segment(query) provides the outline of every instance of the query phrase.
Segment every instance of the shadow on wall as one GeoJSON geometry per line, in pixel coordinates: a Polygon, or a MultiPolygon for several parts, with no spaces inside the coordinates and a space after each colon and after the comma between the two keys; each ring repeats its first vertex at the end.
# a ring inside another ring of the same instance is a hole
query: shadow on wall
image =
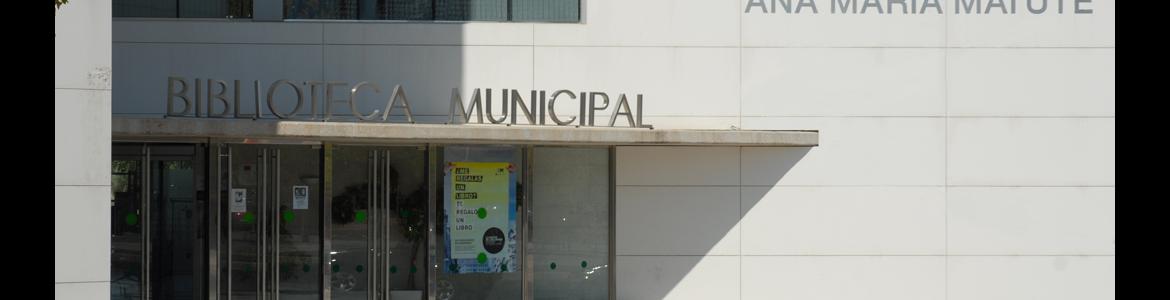
{"type": "MultiPolygon", "coordinates": [[[[744,217],[760,200],[763,195],[742,190],[749,182],[747,177],[742,177],[742,185],[678,186],[631,185],[618,187],[618,249],[616,266],[617,299],[724,299],[740,288],[740,249],[743,237],[739,226],[744,217]]],[[[740,176],[752,176],[749,187],[774,185],[811,151],[811,147],[778,147],[767,160],[767,171],[749,175],[740,171],[740,176]]],[[[719,160],[711,157],[687,157],[696,160],[719,160]]],[[[736,163],[735,171],[743,168],[736,163]]],[[[733,176],[732,171],[721,172],[733,176]]],[[[721,174],[716,170],[712,170],[712,174],[721,174]]]]}

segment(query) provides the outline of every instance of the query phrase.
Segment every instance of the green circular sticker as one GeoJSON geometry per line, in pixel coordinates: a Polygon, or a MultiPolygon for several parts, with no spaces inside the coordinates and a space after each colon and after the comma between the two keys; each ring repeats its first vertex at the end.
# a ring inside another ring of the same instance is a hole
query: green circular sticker
{"type": "Polygon", "coordinates": [[[392,265],[389,270],[392,274],[396,274],[398,269],[397,268],[397,267],[392,265]]]}
{"type": "Polygon", "coordinates": [[[355,214],[355,222],[360,223],[364,223],[366,219],[367,215],[366,211],[364,210],[357,210],[355,214]]]}
{"type": "Polygon", "coordinates": [[[507,266],[506,264],[502,264],[501,267],[501,272],[508,272],[507,266]]]}
{"type": "Polygon", "coordinates": [[[487,257],[485,253],[481,252],[477,255],[476,260],[478,263],[483,264],[487,262],[487,257]]]}
{"type": "Polygon", "coordinates": [[[448,265],[450,266],[448,267],[451,272],[454,272],[458,270],[457,265],[453,263],[448,265]]]}
{"type": "Polygon", "coordinates": [[[477,211],[477,215],[479,219],[485,219],[487,215],[487,213],[486,209],[481,207],[477,211]]]}
{"type": "Polygon", "coordinates": [[[356,272],[361,273],[364,269],[362,265],[357,265],[355,268],[356,272]]]}
{"type": "Polygon", "coordinates": [[[582,268],[586,268],[587,266],[587,261],[582,260],[580,264],[582,268]]]}
{"type": "Polygon", "coordinates": [[[331,268],[332,270],[332,272],[336,273],[340,271],[340,264],[333,264],[331,268]]]}
{"type": "Polygon", "coordinates": [[[293,212],[291,211],[285,210],[287,211],[282,212],[282,217],[286,223],[290,223],[294,220],[295,216],[293,212]]]}
{"type": "Polygon", "coordinates": [[[557,268],[557,264],[555,262],[551,262],[553,263],[550,263],[549,267],[551,270],[555,270],[557,268]]]}
{"type": "Polygon", "coordinates": [[[417,268],[413,265],[411,265],[409,272],[412,274],[417,273],[417,268]]]}
{"type": "Polygon", "coordinates": [[[310,272],[311,268],[312,267],[308,264],[304,264],[302,270],[306,273],[310,272]]]}
{"type": "Polygon", "coordinates": [[[250,224],[254,222],[255,217],[253,213],[251,212],[245,212],[242,217],[242,222],[246,224],[250,224]]]}
{"type": "Polygon", "coordinates": [[[125,223],[132,226],[137,224],[138,222],[138,216],[136,213],[130,212],[132,213],[128,213],[125,217],[125,223]]]}

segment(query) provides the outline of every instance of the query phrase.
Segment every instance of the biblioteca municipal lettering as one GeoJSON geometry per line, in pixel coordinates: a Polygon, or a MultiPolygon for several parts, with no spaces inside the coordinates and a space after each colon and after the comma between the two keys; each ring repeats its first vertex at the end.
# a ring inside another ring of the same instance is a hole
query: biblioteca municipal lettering
{"type": "MultiPolygon", "coordinates": [[[[265,107],[268,115],[281,119],[298,119],[328,121],[335,118],[335,107],[346,103],[354,120],[391,122],[392,117],[404,118],[406,123],[415,123],[405,89],[399,84],[391,89],[382,109],[374,109],[368,114],[359,110],[358,93],[382,94],[382,88],[377,84],[364,81],[351,86],[347,82],[333,81],[303,81],[277,80],[263,89],[259,80],[251,81],[251,89],[241,87],[241,80],[231,80],[230,89],[227,81],[196,77],[192,84],[182,77],[167,77],[166,117],[249,118],[253,119],[266,118],[265,107]],[[241,95],[247,89],[253,94],[251,103],[246,103],[241,95]],[[294,101],[295,107],[282,109],[278,103],[286,103],[294,101]],[[306,103],[306,89],[309,99],[307,115],[303,108],[306,103]],[[340,90],[345,98],[336,98],[335,90],[340,90]],[[278,91],[282,91],[283,97],[277,97],[278,91]],[[264,90],[266,97],[260,96],[264,90]]],[[[642,123],[642,94],[635,94],[633,106],[626,94],[618,94],[607,123],[598,124],[595,119],[597,113],[610,110],[611,96],[603,92],[576,92],[565,89],[552,91],[530,90],[526,102],[522,91],[514,89],[500,89],[499,115],[494,115],[493,89],[474,89],[466,106],[459,88],[452,88],[448,124],[471,123],[474,115],[475,123],[484,124],[484,114],[490,124],[509,124],[605,127],[616,127],[619,117],[630,128],[653,128],[653,125],[642,123]],[[575,101],[573,108],[557,112],[557,101],[575,101]]],[[[350,119],[342,113],[338,119],[350,119]]]]}
{"type": "MultiPolygon", "coordinates": [[[[954,14],[1092,14],[1091,0],[933,0],[821,0],[829,2],[827,14],[942,14],[945,10],[943,4],[952,3],[954,14]]],[[[815,0],[749,0],[744,13],[753,13],[820,14],[825,7],[815,0]]]]}

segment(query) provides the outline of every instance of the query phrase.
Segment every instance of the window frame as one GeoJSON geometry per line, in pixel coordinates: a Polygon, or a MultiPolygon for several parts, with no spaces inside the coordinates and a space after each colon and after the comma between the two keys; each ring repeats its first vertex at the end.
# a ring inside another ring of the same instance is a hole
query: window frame
{"type": "Polygon", "coordinates": [[[254,0],[253,5],[252,16],[247,18],[235,17],[210,18],[206,17],[194,17],[190,18],[178,17],[126,17],[112,16],[112,19],[120,21],[161,21],[165,20],[178,21],[212,21],[235,22],[261,22],[332,23],[408,24],[454,24],[487,23],[536,24],[586,24],[586,18],[585,9],[587,0],[577,0],[577,19],[573,21],[518,21],[512,20],[512,0],[507,0],[507,20],[441,20],[437,19],[425,20],[407,20],[385,19],[372,20],[352,19],[326,19],[288,18],[285,14],[284,0],[254,0]],[[272,19],[262,17],[256,18],[257,12],[262,10],[267,13],[275,12],[281,17],[272,19]]]}

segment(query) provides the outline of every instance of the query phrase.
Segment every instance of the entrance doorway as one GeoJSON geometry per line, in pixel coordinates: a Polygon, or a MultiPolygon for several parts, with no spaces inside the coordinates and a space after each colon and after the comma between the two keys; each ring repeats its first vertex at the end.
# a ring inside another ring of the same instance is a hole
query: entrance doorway
{"type": "Polygon", "coordinates": [[[427,148],[423,146],[390,147],[353,145],[327,145],[325,151],[325,162],[331,169],[326,172],[326,180],[331,187],[330,193],[329,216],[330,282],[328,299],[399,299],[422,300],[427,286],[427,237],[428,227],[427,210],[427,148]]]}
{"type": "Polygon", "coordinates": [[[207,192],[203,181],[205,169],[205,146],[196,144],[163,144],[117,143],[112,146],[111,185],[111,278],[110,299],[204,299],[207,262],[205,253],[207,192]]]}
{"type": "Polygon", "coordinates": [[[274,145],[220,144],[217,157],[220,167],[217,177],[222,192],[217,212],[221,262],[215,279],[222,284],[220,288],[221,299],[321,299],[322,251],[321,219],[320,145],[274,145]]]}
{"type": "Polygon", "coordinates": [[[220,299],[422,299],[426,291],[427,227],[427,148],[423,146],[393,147],[354,145],[312,144],[292,145],[218,144],[216,180],[221,199],[215,224],[218,228],[219,264],[215,273],[220,299]]]}

